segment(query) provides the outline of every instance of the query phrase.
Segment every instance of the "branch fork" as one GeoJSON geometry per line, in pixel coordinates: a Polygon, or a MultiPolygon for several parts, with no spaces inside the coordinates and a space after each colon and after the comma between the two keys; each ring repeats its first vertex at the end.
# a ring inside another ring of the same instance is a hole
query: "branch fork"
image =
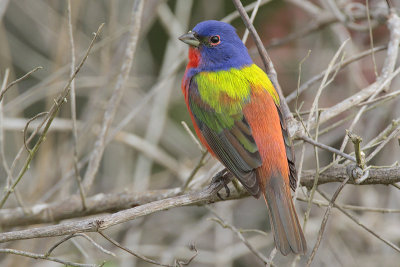
{"type": "Polygon", "coordinates": [[[356,164],[348,165],[346,169],[346,171],[350,178],[354,180],[355,184],[360,184],[366,180],[369,176],[369,167],[366,167],[366,163],[365,154],[361,149],[360,144],[362,142],[362,138],[348,130],[346,130],[346,133],[352,142],[354,146],[356,160],[356,164]]]}

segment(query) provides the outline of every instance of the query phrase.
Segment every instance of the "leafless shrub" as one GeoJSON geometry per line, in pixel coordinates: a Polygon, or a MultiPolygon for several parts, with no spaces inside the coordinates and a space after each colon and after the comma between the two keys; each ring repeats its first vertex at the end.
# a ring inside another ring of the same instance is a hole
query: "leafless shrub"
{"type": "Polygon", "coordinates": [[[400,117],[398,52],[400,40],[400,19],[395,1],[372,0],[368,1],[333,0],[243,1],[249,17],[234,10],[242,8],[240,1],[141,0],[123,1],[49,1],[45,0],[3,1],[0,6],[0,152],[3,193],[0,197],[0,218],[1,266],[22,266],[64,264],[76,266],[146,266],[150,263],[165,266],[295,266],[397,266],[400,261],[399,200],[400,165],[400,117]],[[250,35],[247,45],[256,63],[264,67],[286,101],[288,107],[284,111],[297,153],[297,168],[301,174],[295,196],[299,216],[304,220],[304,228],[309,247],[308,255],[283,257],[275,250],[264,204],[248,196],[237,184],[230,186],[231,195],[222,200],[215,195],[224,186],[217,183],[209,186],[210,180],[223,167],[200,148],[181,121],[190,121],[180,91],[180,80],[183,74],[187,48],[177,40],[178,36],[205,19],[225,20],[236,26],[240,35],[250,35]]]}

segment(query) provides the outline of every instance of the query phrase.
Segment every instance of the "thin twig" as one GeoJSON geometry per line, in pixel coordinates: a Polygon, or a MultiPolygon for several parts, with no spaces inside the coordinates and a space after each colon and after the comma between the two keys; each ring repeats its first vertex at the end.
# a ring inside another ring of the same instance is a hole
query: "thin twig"
{"type": "Polygon", "coordinates": [[[186,191],[190,183],[193,179],[198,171],[202,166],[204,166],[207,161],[206,157],[208,154],[208,152],[206,151],[202,153],[202,155],[199,160],[195,167],[191,172],[189,176],[185,181],[184,185],[182,186],[182,190],[185,191],[186,191]]]}
{"type": "MultiPolygon", "coordinates": [[[[238,11],[235,11],[222,18],[221,21],[229,23],[236,19],[240,17],[240,15],[238,11]]],[[[244,7],[245,11],[247,12],[251,11],[255,8],[258,3],[256,2],[254,2],[244,7]]],[[[272,1],[273,0],[262,0],[260,4],[260,6],[261,6],[268,3],[272,1]]]]}
{"type": "Polygon", "coordinates": [[[400,118],[393,120],[392,121],[385,129],[369,142],[366,146],[361,149],[366,150],[367,150],[372,148],[380,144],[380,142],[386,139],[387,139],[388,135],[392,132],[399,126],[400,126],[400,118]]]}
{"type": "MultiPolygon", "coordinates": [[[[84,189],[82,185],[82,180],[78,168],[78,151],[77,144],[78,140],[76,110],[76,104],[75,83],[75,79],[71,83],[71,90],[70,94],[71,104],[71,117],[72,121],[73,143],[73,161],[75,176],[77,182],[82,203],[82,209],[85,210],[86,208],[85,197],[85,193],[84,189]]],[[[72,25],[71,4],[71,0],[68,0],[67,8],[68,18],[68,29],[69,39],[71,47],[71,63],[70,76],[72,76],[74,72],[75,66],[75,50],[73,34],[72,25]]]]}
{"type": "Polygon", "coordinates": [[[93,183],[101,161],[106,144],[108,131],[114,118],[116,111],[118,107],[124,91],[126,82],[128,78],[132,64],[134,55],[138,41],[141,25],[141,20],[143,8],[143,0],[136,0],[133,4],[131,15],[131,22],[130,39],[126,48],[123,63],[112,95],[107,105],[100,133],[95,143],[95,146],[91,154],[91,157],[83,181],[85,191],[89,190],[93,183]]]}
{"type": "MultiPolygon", "coordinates": [[[[47,122],[43,131],[43,132],[29,154],[27,159],[17,178],[4,194],[0,202],[0,208],[2,208],[9,196],[22,178],[28,169],[31,161],[39,148],[42,142],[43,142],[52,122],[53,121],[69,93],[70,89],[70,85],[72,81],[76,76],[82,67],[90,53],[91,49],[101,30],[104,24],[101,24],[98,29],[93,38],[89,46],[85,55],[80,63],[76,69],[73,76],[71,76],[67,83],[64,87],[61,94],[59,96],[55,101],[55,102],[50,109],[49,113],[44,119],[42,124],[38,128],[39,130],[46,120],[47,122]]],[[[33,138],[35,132],[30,136],[33,138]]],[[[29,138],[27,142],[28,143],[31,138],[29,138]]]]}
{"type": "MultiPolygon", "coordinates": [[[[382,208],[368,207],[352,205],[344,204],[336,204],[344,209],[346,209],[356,211],[368,212],[383,213],[400,213],[400,209],[382,208]]],[[[314,205],[321,206],[325,206],[325,207],[329,206],[329,202],[314,199],[312,202],[314,205]]],[[[310,201],[306,198],[298,197],[297,200],[304,202],[310,201]]]]}
{"type": "Polygon", "coordinates": [[[354,144],[354,148],[356,160],[357,166],[364,170],[366,161],[365,160],[365,155],[362,151],[360,147],[360,143],[362,142],[362,138],[359,136],[347,130],[345,131],[353,143],[354,144]]]}
{"type": "MultiPolygon", "coordinates": [[[[309,200],[306,211],[304,215],[303,231],[306,231],[306,228],[307,224],[310,214],[312,206],[311,203],[314,198],[316,187],[317,189],[320,172],[320,164],[318,150],[316,146],[314,146],[314,153],[316,165],[316,169],[315,174],[313,186],[311,189],[309,200]]],[[[317,123],[315,139],[316,143],[318,140],[318,135],[319,123],[317,123]]],[[[316,114],[317,118],[317,121],[319,121],[319,113],[317,110],[316,114]]]]}
{"type": "Polygon", "coordinates": [[[137,253],[122,245],[118,242],[108,236],[101,231],[99,229],[98,233],[111,243],[117,247],[140,259],[144,261],[155,265],[162,266],[171,267],[175,267],[172,265],[160,263],[154,260],[148,258],[143,255],[141,255],[138,253],[137,253]]]}
{"type": "Polygon", "coordinates": [[[44,67],[38,66],[21,77],[7,85],[7,87],[3,88],[2,89],[0,92],[0,100],[1,102],[6,92],[14,85],[21,81],[26,79],[27,78],[33,73],[40,69],[44,69],[42,68],[44,67]]]}
{"type": "MultiPolygon", "coordinates": [[[[4,127],[4,119],[3,106],[4,102],[0,100],[0,155],[3,167],[7,175],[7,179],[6,184],[8,188],[11,184],[12,182],[12,172],[7,162],[7,159],[5,153],[5,143],[4,136],[5,138],[4,127]]],[[[21,196],[19,192],[15,189],[14,192],[15,197],[18,204],[22,209],[25,215],[29,214],[28,213],[27,209],[26,209],[21,196]]],[[[3,92],[5,89],[8,81],[9,73],[9,69],[6,69],[1,87],[0,92],[3,92]]]]}
{"type": "MultiPolygon", "coordinates": [[[[347,131],[352,131],[354,128],[356,124],[367,109],[367,106],[363,106],[357,113],[350,126],[348,127],[347,131]]],[[[350,135],[345,135],[341,146],[340,149],[340,151],[344,151],[345,148],[348,142],[349,136],[350,135]]],[[[379,92],[378,90],[372,94],[368,99],[368,101],[370,101],[374,99],[379,92]]],[[[337,158],[340,160],[340,157],[337,158]]]]}
{"type": "MultiPolygon", "coordinates": [[[[99,230],[98,233],[111,243],[118,247],[119,248],[140,259],[144,261],[155,265],[162,266],[170,267],[174,267],[177,265],[173,265],[161,263],[149,258],[145,257],[145,256],[131,250],[110,237],[99,230]]],[[[182,265],[186,265],[188,264],[184,262],[179,260],[178,262],[178,260],[174,262],[176,262],[182,265]]],[[[193,257],[191,257],[188,262],[190,263],[193,259],[193,257]]],[[[197,255],[197,251],[195,248],[196,254],[194,255],[197,255]]]]}
{"type": "Polygon", "coordinates": [[[277,253],[277,250],[276,245],[271,251],[268,258],[269,262],[271,262],[272,264],[274,257],[275,257],[277,253]]]}
{"type": "Polygon", "coordinates": [[[266,265],[275,266],[273,262],[269,260],[255,248],[251,245],[247,239],[243,236],[241,231],[240,231],[233,225],[229,223],[220,216],[215,210],[210,207],[206,208],[213,213],[216,218],[211,218],[211,220],[216,222],[222,226],[223,228],[227,228],[231,230],[248,249],[261,261],[266,265]]]}
{"type": "MultiPolygon", "coordinates": [[[[318,115],[318,125],[320,123],[319,118],[320,118],[319,114],[319,112],[317,116],[318,108],[318,106],[319,100],[323,90],[332,82],[335,76],[335,74],[329,81],[328,78],[329,74],[335,63],[338,59],[341,53],[349,39],[345,40],[347,41],[344,41],[336,52],[329,64],[324,76],[318,89],[310,110],[310,113],[307,122],[307,128],[305,129],[308,133],[310,131],[313,117],[315,122],[318,115]],[[316,113],[315,116],[314,116],[314,112],[316,113]]],[[[342,61],[341,59],[340,62],[342,61]]]]}
{"type": "MultiPolygon", "coordinates": [[[[400,41],[400,31],[397,30],[400,28],[400,19],[396,13],[391,13],[387,22],[387,26],[390,32],[390,39],[388,45],[387,55],[384,64],[382,68],[382,72],[375,82],[352,96],[340,102],[321,113],[321,123],[325,122],[330,119],[345,111],[368,98],[371,100],[380,92],[389,86],[393,78],[397,76],[400,72],[400,68],[394,69],[397,58],[400,41]]],[[[354,125],[361,115],[364,109],[364,106],[357,115],[351,126],[354,125]]],[[[344,149],[344,146],[347,142],[347,136],[346,135],[341,148],[344,149]]],[[[352,131],[352,127],[348,128],[352,131]]]]}
{"type": "MultiPolygon", "coordinates": [[[[389,246],[395,250],[400,253],[400,248],[391,242],[385,239],[379,235],[374,231],[369,228],[362,223],[356,218],[340,206],[336,204],[334,204],[334,207],[341,211],[344,215],[345,215],[362,228],[389,246]]],[[[319,190],[318,189],[319,194],[327,200],[329,201],[329,199],[325,193],[323,191],[319,190]]]]}
{"type": "Polygon", "coordinates": [[[293,117],[287,104],[283,94],[277,78],[277,74],[275,70],[272,62],[258,34],[250,20],[240,0],[232,0],[236,8],[240,14],[243,21],[253,38],[256,44],[259,53],[263,62],[266,72],[268,76],[275,88],[279,96],[280,100],[280,104],[284,118],[287,122],[288,121],[294,118],[293,117]]]}
{"type": "MultiPolygon", "coordinates": [[[[390,32],[390,39],[388,45],[388,49],[387,56],[385,59],[384,65],[382,68],[382,72],[378,79],[385,80],[394,71],[396,64],[398,56],[400,41],[400,19],[396,12],[394,8],[390,8],[390,12],[389,17],[387,22],[387,26],[390,32]]],[[[390,86],[390,82],[385,85],[382,91],[388,91],[390,86]]]]}
{"type": "Polygon", "coordinates": [[[28,120],[24,128],[23,133],[23,138],[25,149],[26,149],[28,153],[32,153],[31,149],[29,149],[28,144],[26,137],[27,131],[30,124],[32,122],[38,118],[42,116],[47,115],[50,113],[48,112],[42,112],[37,114],[28,120]]]}
{"type": "MultiPolygon", "coordinates": [[[[174,13],[166,3],[162,2],[157,7],[157,13],[162,25],[170,35],[170,39],[168,40],[166,50],[164,54],[159,76],[162,77],[167,76],[171,69],[171,63],[184,52],[183,46],[177,46],[179,34],[185,30],[182,30],[188,27],[191,7],[194,2],[191,0],[186,1],[178,1],[174,13]]],[[[157,145],[160,141],[163,135],[168,113],[167,111],[175,84],[175,77],[171,77],[165,81],[165,87],[155,95],[150,106],[148,122],[145,128],[144,139],[151,144],[157,145]]],[[[133,176],[133,182],[131,186],[137,191],[147,190],[149,186],[153,163],[152,159],[140,154],[136,161],[133,176]]]]}
{"type": "Polygon", "coordinates": [[[135,149],[139,152],[144,154],[147,157],[151,159],[165,167],[180,178],[182,174],[186,169],[186,167],[179,163],[174,157],[170,155],[164,150],[159,146],[153,144],[134,134],[123,131],[119,131],[115,136],[114,140],[119,141],[135,149]]]}
{"type": "MultiPolygon", "coordinates": [[[[11,184],[12,173],[6,159],[5,152],[4,131],[4,122],[3,105],[3,101],[0,100],[0,157],[1,155],[2,164],[7,175],[7,186],[9,187],[11,184]]],[[[25,215],[29,214],[26,210],[21,197],[18,191],[15,189],[14,191],[16,199],[18,204],[22,209],[25,215]]],[[[0,88],[0,92],[4,92],[6,90],[6,86],[8,81],[9,73],[9,69],[7,68],[5,72],[2,84],[0,88]]]]}
{"type": "Polygon", "coordinates": [[[307,261],[306,266],[310,266],[315,256],[320,244],[330,213],[335,201],[339,194],[342,190],[347,182],[348,182],[350,177],[347,177],[339,186],[333,195],[326,210],[325,214],[323,218],[316,242],[310,256],[307,261]]]}
{"type": "MultiPolygon", "coordinates": [[[[256,4],[252,12],[250,20],[252,24],[253,23],[259,8],[260,4],[261,4],[261,0],[256,0],[256,4]]],[[[245,44],[247,40],[249,32],[250,31],[246,28],[245,32],[244,33],[242,38],[242,42],[245,44]]]]}
{"type": "Polygon", "coordinates": [[[348,98],[321,112],[321,123],[325,122],[353,107],[359,103],[372,96],[372,95],[376,95],[381,91],[382,91],[385,86],[390,83],[392,79],[396,77],[400,72],[400,68],[397,68],[394,72],[390,74],[387,78],[383,80],[379,80],[365,88],[359,92],[348,98]]]}
{"type": "Polygon", "coordinates": [[[75,233],[77,234],[72,234],[65,237],[53,245],[44,255],[47,257],[51,255],[51,254],[58,246],[72,238],[73,238],[78,236],[83,237],[91,243],[97,248],[104,253],[111,256],[116,257],[115,253],[112,252],[107,250],[94,241],[94,240],[87,235],[82,233],[75,233]]]}
{"type": "Polygon", "coordinates": [[[365,3],[366,9],[367,17],[369,32],[370,43],[372,54],[371,53],[374,69],[375,77],[378,77],[378,73],[376,61],[375,54],[373,51],[374,45],[372,29],[370,14],[369,4],[369,0],[366,0],[366,5],[365,3]]]}
{"type": "MultiPolygon", "coordinates": [[[[296,201],[298,194],[301,182],[301,174],[303,166],[305,149],[304,141],[302,144],[302,149],[299,163],[296,187],[293,198],[294,204],[296,204],[296,201]]],[[[297,86],[297,93],[300,86],[301,79],[302,73],[302,66],[311,53],[311,50],[308,50],[308,52],[306,56],[300,61],[299,66],[299,70],[297,86]]],[[[299,111],[298,102],[298,97],[299,95],[297,94],[295,105],[295,111],[298,115],[299,111]]],[[[299,115],[299,119],[303,126],[305,128],[301,117],[299,115]]]]}
{"type": "Polygon", "coordinates": [[[379,144],[373,152],[371,152],[365,160],[367,162],[369,162],[386,144],[394,138],[398,136],[399,136],[400,132],[400,126],[397,126],[397,128],[383,141],[379,144]]]}
{"type": "Polygon", "coordinates": [[[400,95],[400,90],[393,92],[376,98],[372,100],[368,100],[364,102],[358,104],[357,106],[361,106],[373,104],[380,101],[385,102],[385,100],[391,99],[399,95],[400,95]]]}
{"type": "MultiPolygon", "coordinates": [[[[8,177],[11,177],[11,172],[6,160],[5,151],[4,132],[4,119],[3,106],[3,102],[0,102],[0,154],[2,162],[2,164],[6,172],[8,177]]],[[[8,81],[9,73],[9,69],[6,69],[5,72],[3,79],[2,86],[1,84],[0,90],[1,92],[5,90],[8,81]]],[[[8,186],[12,183],[11,182],[8,178],[7,180],[7,184],[8,186]]]]}
{"type": "Polygon", "coordinates": [[[37,254],[29,252],[18,250],[13,249],[9,249],[5,248],[7,249],[0,249],[0,253],[7,254],[12,254],[31,258],[35,259],[39,259],[51,261],[60,263],[67,266],[84,267],[97,267],[102,266],[102,264],[98,265],[94,264],[84,264],[76,263],[59,259],[60,258],[50,257],[45,256],[47,255],[41,254],[37,254]]]}
{"type": "Polygon", "coordinates": [[[140,101],[124,118],[112,131],[107,138],[106,143],[107,144],[112,141],[114,137],[130,123],[135,117],[148,103],[159,91],[163,89],[165,85],[172,76],[176,74],[184,63],[183,57],[179,57],[180,59],[175,62],[170,68],[170,72],[164,76],[166,77],[161,77],[160,81],[155,84],[144,97],[140,99],[140,101]]]}
{"type": "Polygon", "coordinates": [[[343,152],[339,151],[339,150],[321,143],[317,142],[311,138],[307,136],[303,135],[296,137],[299,139],[304,140],[304,141],[313,145],[321,148],[328,151],[341,156],[351,161],[356,162],[356,159],[353,157],[343,152]]]}
{"type": "MultiPolygon", "coordinates": [[[[373,49],[364,51],[356,55],[349,57],[349,58],[337,63],[330,69],[330,73],[328,73],[328,75],[341,69],[347,66],[352,63],[357,61],[369,55],[373,52],[383,51],[383,50],[387,49],[387,45],[383,45],[383,46],[376,47],[373,49]]],[[[299,95],[308,89],[315,83],[321,79],[325,76],[328,70],[325,70],[320,73],[316,75],[301,85],[301,86],[286,97],[286,102],[290,102],[296,99],[298,94],[299,95]]]]}
{"type": "Polygon", "coordinates": [[[187,122],[181,121],[181,123],[185,130],[189,135],[194,142],[198,147],[199,149],[202,153],[206,152],[206,151],[202,145],[201,145],[199,141],[190,129],[188,125],[185,123],[187,122]]]}

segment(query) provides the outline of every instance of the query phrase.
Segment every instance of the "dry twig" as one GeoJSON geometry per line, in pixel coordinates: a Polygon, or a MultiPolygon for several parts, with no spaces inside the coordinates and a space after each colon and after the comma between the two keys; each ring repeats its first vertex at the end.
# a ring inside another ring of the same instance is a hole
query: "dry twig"
{"type": "Polygon", "coordinates": [[[84,176],[83,183],[85,191],[88,191],[93,183],[106,145],[108,131],[110,127],[123,94],[125,88],[125,84],[129,75],[140,32],[143,7],[143,0],[135,0],[132,7],[130,31],[130,39],[126,48],[123,63],[115,85],[114,91],[109,101],[105,112],[100,134],[99,134],[90,158],[87,170],[84,176]]]}
{"type": "Polygon", "coordinates": [[[348,176],[340,185],[335,192],[332,197],[326,210],[325,214],[323,218],[316,242],[310,256],[309,256],[306,266],[310,266],[315,256],[320,244],[330,213],[333,206],[339,194],[349,180],[348,176]]]}
{"type": "MultiPolygon", "coordinates": [[[[27,159],[16,180],[12,184],[6,191],[0,201],[0,208],[2,208],[7,200],[9,196],[13,191],[28,169],[29,165],[33,158],[35,154],[44,140],[47,132],[50,127],[52,122],[58,113],[67,96],[69,95],[70,89],[70,85],[73,80],[81,69],[87,58],[95,41],[99,34],[104,24],[101,24],[94,36],[89,46],[85,55],[72,76],[70,78],[67,83],[64,87],[61,94],[59,96],[55,101],[47,115],[44,119],[42,123],[37,130],[47,121],[44,129],[37,142],[29,154],[27,159]]],[[[36,132],[35,131],[28,140],[26,144],[31,140],[36,132]]]]}
{"type": "Polygon", "coordinates": [[[70,261],[62,260],[58,258],[47,256],[44,254],[37,254],[29,252],[12,249],[8,249],[7,248],[3,249],[0,249],[0,253],[7,254],[12,254],[31,258],[35,259],[39,259],[51,261],[60,263],[67,266],[84,267],[99,267],[103,265],[103,264],[98,265],[94,264],[85,264],[75,263],[70,261]]]}

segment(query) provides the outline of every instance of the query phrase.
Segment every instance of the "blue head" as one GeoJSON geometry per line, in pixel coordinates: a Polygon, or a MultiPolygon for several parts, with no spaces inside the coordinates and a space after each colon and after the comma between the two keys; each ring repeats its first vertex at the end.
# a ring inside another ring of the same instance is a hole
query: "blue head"
{"type": "Polygon", "coordinates": [[[238,36],[234,27],[229,24],[223,22],[212,20],[204,21],[196,25],[193,29],[186,34],[182,35],[179,39],[195,48],[200,54],[200,59],[198,67],[199,71],[208,71],[227,70],[231,68],[240,68],[244,66],[252,64],[252,60],[249,55],[247,49],[238,36]]]}

